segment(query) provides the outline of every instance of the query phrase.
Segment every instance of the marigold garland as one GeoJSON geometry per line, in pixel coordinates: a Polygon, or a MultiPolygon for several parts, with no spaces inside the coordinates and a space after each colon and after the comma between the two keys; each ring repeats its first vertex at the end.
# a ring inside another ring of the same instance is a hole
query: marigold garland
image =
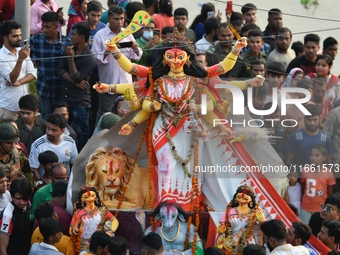
{"type": "Polygon", "coordinates": [[[75,253],[78,255],[80,253],[81,245],[82,228],[80,224],[80,227],[76,235],[73,231],[73,228],[70,236],[70,237],[75,246],[75,253]]]}
{"type": "MultiPolygon", "coordinates": [[[[257,204],[255,208],[248,211],[248,213],[252,213],[252,216],[248,218],[247,223],[245,227],[248,230],[244,232],[239,241],[238,246],[234,248],[234,252],[238,254],[242,254],[243,248],[248,245],[247,244],[248,239],[250,239],[253,235],[254,228],[256,220],[256,213],[259,209],[259,204],[257,204]]],[[[229,241],[229,243],[233,243],[233,232],[232,227],[228,219],[228,217],[229,213],[232,208],[232,205],[233,201],[230,201],[226,209],[226,220],[224,223],[226,227],[226,233],[227,231],[226,237],[229,241]]]]}

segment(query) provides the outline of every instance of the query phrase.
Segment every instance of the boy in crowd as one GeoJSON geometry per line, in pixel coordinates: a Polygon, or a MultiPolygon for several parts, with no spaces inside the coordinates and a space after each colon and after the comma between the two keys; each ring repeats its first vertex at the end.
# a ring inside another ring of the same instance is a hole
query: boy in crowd
{"type": "Polygon", "coordinates": [[[327,167],[325,163],[328,155],[325,145],[317,144],[312,147],[310,154],[310,164],[306,165],[302,170],[302,177],[300,180],[302,188],[303,193],[302,197],[301,212],[300,218],[302,222],[308,223],[310,220],[312,214],[319,211],[320,207],[327,197],[333,193],[334,189],[334,185],[336,184],[333,173],[327,167]]]}
{"type": "Polygon", "coordinates": [[[25,145],[28,155],[30,152],[31,146],[34,141],[46,133],[46,121],[41,118],[36,116],[38,112],[39,108],[39,103],[38,99],[34,96],[29,94],[21,97],[19,101],[20,115],[16,122],[17,123],[20,137],[20,141],[25,145]]]}
{"type": "Polygon", "coordinates": [[[93,233],[90,240],[89,252],[82,254],[85,255],[91,255],[89,254],[102,255],[107,254],[108,250],[108,245],[110,240],[110,236],[105,233],[106,232],[101,231],[97,231],[93,233]]]}
{"type": "Polygon", "coordinates": [[[265,86],[267,90],[268,94],[267,98],[266,99],[266,103],[271,102],[273,102],[273,89],[275,88],[277,89],[278,105],[280,105],[279,95],[279,89],[284,80],[284,75],[285,69],[283,64],[279,62],[273,62],[267,66],[266,79],[265,86]]]}
{"type": "Polygon", "coordinates": [[[30,255],[39,255],[43,254],[56,255],[63,255],[63,253],[59,252],[57,248],[53,245],[59,242],[63,236],[62,231],[62,227],[60,223],[56,220],[52,218],[43,218],[39,223],[40,231],[43,236],[43,242],[39,243],[34,243],[31,248],[29,254],[30,255]]]}
{"type": "Polygon", "coordinates": [[[143,251],[143,254],[148,255],[162,255],[164,252],[164,246],[163,246],[161,237],[156,233],[150,232],[141,239],[143,251]]]}
{"type": "Polygon", "coordinates": [[[188,21],[188,13],[187,9],[180,7],[182,8],[177,8],[174,12],[174,19],[175,27],[177,27],[178,31],[187,38],[193,43],[197,42],[196,41],[196,35],[194,31],[192,29],[186,28],[188,21]]]}
{"type": "MultiPolygon", "coordinates": [[[[47,150],[43,152],[41,152],[38,156],[38,160],[40,164],[40,170],[39,175],[41,178],[36,180],[34,193],[39,189],[45,186],[51,182],[51,172],[50,170],[53,163],[57,163],[58,161],[58,157],[53,151],[47,150]]],[[[39,176],[34,176],[36,178],[39,176]]]]}
{"type": "Polygon", "coordinates": [[[324,220],[329,220],[338,221],[340,217],[340,193],[336,192],[328,196],[320,208],[321,210],[322,211],[313,213],[309,222],[309,226],[311,227],[313,235],[317,236],[317,235],[320,231],[322,224],[324,220]]]}
{"type": "Polygon", "coordinates": [[[265,61],[257,59],[256,59],[252,61],[251,60],[250,66],[251,74],[252,78],[254,78],[258,75],[262,75],[260,76],[265,77],[266,65],[265,61]]]}
{"type": "Polygon", "coordinates": [[[230,72],[229,76],[232,78],[248,78],[252,77],[251,74],[251,69],[250,64],[253,60],[257,59],[261,60],[266,61],[266,54],[260,51],[262,46],[263,46],[263,38],[262,40],[263,35],[262,31],[257,29],[250,30],[248,34],[248,39],[249,51],[245,52],[246,53],[241,54],[242,61],[238,61],[235,65],[230,72]]]}

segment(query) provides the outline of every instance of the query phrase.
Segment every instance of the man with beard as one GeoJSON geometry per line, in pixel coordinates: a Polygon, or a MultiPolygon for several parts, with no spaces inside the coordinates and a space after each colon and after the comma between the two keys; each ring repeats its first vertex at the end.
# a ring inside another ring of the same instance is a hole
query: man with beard
{"type": "Polygon", "coordinates": [[[264,235],[263,240],[270,252],[270,255],[297,255],[295,254],[304,255],[308,255],[310,254],[307,248],[301,245],[297,246],[292,246],[291,244],[287,244],[286,240],[288,235],[284,223],[280,220],[275,219],[264,222],[260,226],[261,230],[264,235]]]}
{"type": "Polygon", "coordinates": [[[196,52],[200,52],[204,53],[208,50],[210,46],[214,46],[218,38],[217,37],[217,31],[219,23],[218,19],[216,18],[209,18],[204,22],[204,26],[205,34],[202,38],[195,43],[196,48],[196,52]]]}
{"type": "MultiPolygon", "coordinates": [[[[207,64],[208,62],[208,67],[217,64],[223,60],[230,52],[232,48],[232,43],[234,39],[234,35],[228,26],[228,23],[221,23],[218,28],[217,31],[217,37],[219,41],[215,46],[211,46],[207,51],[206,58],[207,64]]],[[[229,73],[229,72],[225,73],[219,77],[228,77],[229,73]]]]}
{"type": "Polygon", "coordinates": [[[300,56],[297,57],[291,61],[286,70],[286,73],[289,73],[293,68],[297,67],[301,68],[304,72],[306,74],[311,73],[315,73],[315,69],[317,57],[317,53],[319,50],[320,37],[316,34],[307,34],[304,38],[304,54],[300,56]]]}
{"type": "Polygon", "coordinates": [[[305,115],[304,122],[305,120],[305,127],[297,131],[290,136],[288,141],[287,148],[287,152],[286,165],[295,164],[298,172],[299,168],[311,163],[310,160],[310,155],[313,145],[320,144],[325,146],[328,152],[326,160],[324,163],[327,164],[331,163],[331,159],[333,151],[332,147],[332,143],[330,137],[326,133],[319,129],[320,123],[321,117],[320,119],[321,110],[320,106],[311,104],[304,106],[311,115],[305,115]]]}
{"type": "Polygon", "coordinates": [[[340,243],[339,245],[340,239],[340,222],[337,221],[325,220],[322,225],[321,229],[317,236],[320,241],[333,251],[336,251],[338,254],[340,251],[340,243]]]}
{"type": "Polygon", "coordinates": [[[39,162],[38,157],[40,153],[49,150],[54,152],[57,154],[59,161],[63,163],[66,167],[67,171],[67,175],[69,176],[71,167],[70,165],[73,164],[78,154],[75,141],[69,136],[63,134],[66,126],[66,122],[65,118],[61,115],[56,113],[51,113],[47,118],[47,123],[46,134],[39,138],[32,144],[30,153],[29,158],[30,165],[32,169],[36,174],[36,176],[39,180],[40,176],[37,176],[39,166],[40,166],[39,162]]]}
{"type": "Polygon", "coordinates": [[[32,192],[30,184],[28,180],[23,178],[18,178],[11,183],[10,189],[10,193],[12,197],[12,201],[7,205],[0,215],[0,254],[5,255],[24,254],[28,254],[30,247],[31,229],[31,225],[29,216],[30,212],[30,205],[29,200],[32,192]]]}
{"type": "Polygon", "coordinates": [[[277,8],[269,10],[268,15],[268,24],[266,28],[263,32],[264,40],[264,42],[270,45],[272,50],[275,49],[276,45],[276,35],[279,34],[278,31],[282,26],[282,13],[280,9],[275,9],[277,8]]]}
{"type": "Polygon", "coordinates": [[[302,222],[293,222],[291,227],[288,230],[288,236],[286,240],[286,242],[294,246],[304,245],[309,251],[310,253],[310,255],[316,255],[316,253],[312,250],[305,246],[305,245],[309,239],[312,233],[311,228],[306,224],[302,222]]]}
{"type": "Polygon", "coordinates": [[[268,56],[266,62],[267,66],[271,63],[276,61],[278,62],[282,62],[284,65],[285,69],[286,69],[290,62],[296,57],[295,52],[295,51],[290,48],[289,48],[291,43],[292,37],[292,33],[290,29],[283,27],[277,31],[276,40],[275,38],[276,43],[276,47],[268,56]]]}
{"type": "Polygon", "coordinates": [[[3,36],[4,44],[0,51],[0,119],[12,119],[14,120],[18,118],[20,109],[19,110],[18,102],[21,97],[29,93],[29,82],[35,79],[37,75],[36,71],[30,58],[30,47],[28,45],[20,49],[21,41],[21,25],[13,20],[8,20],[3,23],[0,28],[0,34],[3,36]]]}

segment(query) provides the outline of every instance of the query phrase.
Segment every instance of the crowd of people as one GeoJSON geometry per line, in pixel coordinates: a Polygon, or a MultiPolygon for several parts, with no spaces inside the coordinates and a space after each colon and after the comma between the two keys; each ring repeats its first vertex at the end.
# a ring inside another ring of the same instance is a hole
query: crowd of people
{"type": "MultiPolygon", "coordinates": [[[[126,254],[127,242],[123,237],[117,236],[110,237],[112,230],[104,232],[107,220],[113,225],[113,216],[102,204],[95,190],[84,189],[80,192],[77,210],[73,216],[66,209],[66,196],[67,182],[76,158],[91,137],[101,130],[111,128],[130,111],[129,104],[123,96],[110,88],[106,93],[97,93],[100,84],[128,84],[141,81],[134,68],[126,72],[118,61],[121,53],[135,64],[148,67],[160,62],[162,43],[173,35],[174,30],[190,40],[194,49],[195,63],[207,69],[223,62],[230,52],[237,57],[235,65],[225,73],[216,70],[222,80],[246,80],[247,85],[260,76],[265,77],[263,86],[249,88],[252,105],[245,106],[248,117],[260,128],[265,128],[274,150],[291,171],[278,185],[277,190],[302,222],[294,222],[288,231],[281,220],[262,220],[263,242],[272,254],[315,254],[304,246],[312,234],[331,250],[330,254],[340,254],[340,184],[339,180],[340,148],[340,91],[338,75],[333,74],[331,69],[338,50],[338,41],[331,36],[324,40],[321,48],[319,34],[305,34],[304,42],[292,42],[293,31],[284,26],[283,13],[277,7],[268,11],[268,24],[264,29],[257,26],[257,7],[251,3],[244,5],[239,12],[226,10],[225,16],[211,3],[203,4],[200,12],[190,26],[188,19],[189,11],[181,7],[175,9],[171,0],[146,0],[142,2],[123,0],[107,0],[107,11],[98,0],[72,0],[68,10],[68,18],[54,0],[41,0],[31,1],[30,18],[30,39],[24,45],[21,36],[21,25],[14,20],[14,0],[0,2],[0,31],[1,36],[0,69],[0,254],[93,254],[126,254]],[[108,50],[105,42],[119,34],[140,9],[148,12],[152,20],[139,31],[126,37],[117,44],[121,52],[113,53],[108,50]],[[80,241],[72,235],[79,233],[83,214],[95,219],[93,210],[101,216],[102,229],[86,237],[82,236],[80,241]],[[276,104],[278,96],[287,89],[304,88],[305,94],[290,89],[287,98],[303,101],[303,107],[309,112],[308,116],[294,104],[288,106],[284,115],[276,104]],[[238,34],[247,38],[247,47],[235,47],[238,34]],[[254,109],[266,111],[273,109],[270,115],[259,115],[252,113],[254,109]],[[37,96],[30,93],[30,85],[35,81],[37,96]],[[61,33],[65,25],[66,34],[61,33]]],[[[143,249],[141,254],[163,254],[164,250],[160,235],[150,233],[141,239],[143,249]]],[[[266,254],[265,247],[255,244],[250,244],[240,251],[223,254],[266,254]]],[[[207,248],[203,254],[220,254],[221,249],[207,248]]],[[[129,122],[131,132],[138,123],[129,122]]],[[[149,107],[153,110],[156,106],[151,102],[149,107]]],[[[191,66],[189,57],[185,65],[191,66]]]]}

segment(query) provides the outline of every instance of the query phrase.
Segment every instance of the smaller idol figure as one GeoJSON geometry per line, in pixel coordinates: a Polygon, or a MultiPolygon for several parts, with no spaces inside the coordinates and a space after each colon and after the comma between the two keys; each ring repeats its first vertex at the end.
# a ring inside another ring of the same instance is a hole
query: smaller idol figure
{"type": "Polygon", "coordinates": [[[227,206],[225,215],[221,219],[218,229],[216,247],[222,249],[226,255],[241,255],[244,247],[250,244],[259,243],[255,240],[254,233],[254,228],[255,224],[259,224],[265,221],[265,217],[262,210],[259,209],[259,204],[256,203],[254,191],[248,185],[243,185],[239,187],[233,197],[233,199],[227,206]]]}
{"type": "Polygon", "coordinates": [[[98,193],[94,187],[88,186],[84,186],[79,191],[78,200],[75,204],[75,212],[74,212],[70,227],[70,232],[71,238],[75,244],[76,253],[81,255],[89,251],[89,242],[92,235],[95,231],[100,230],[104,231],[108,234],[112,236],[118,227],[118,221],[111,213],[101,202],[100,197],[98,193]]]}

